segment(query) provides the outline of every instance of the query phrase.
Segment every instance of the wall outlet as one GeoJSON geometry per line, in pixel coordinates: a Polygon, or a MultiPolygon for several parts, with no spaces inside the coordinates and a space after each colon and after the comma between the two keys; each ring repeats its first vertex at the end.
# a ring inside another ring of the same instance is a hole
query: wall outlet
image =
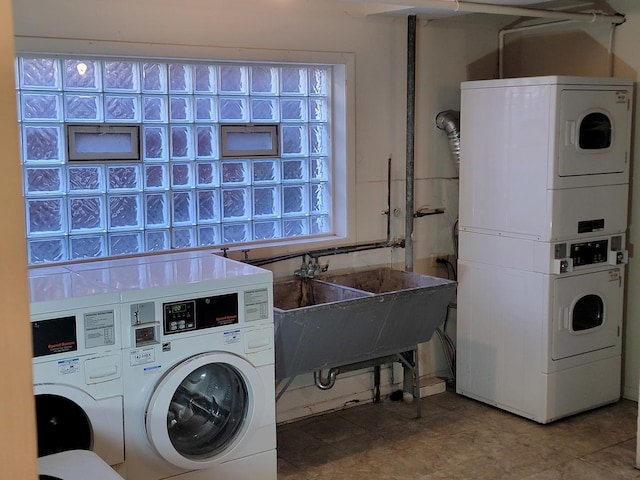
{"type": "Polygon", "coordinates": [[[449,255],[446,253],[438,253],[440,254],[435,254],[430,256],[429,259],[429,266],[433,268],[442,267],[446,267],[446,265],[442,263],[438,263],[437,261],[438,259],[442,259],[449,260],[449,255]]]}

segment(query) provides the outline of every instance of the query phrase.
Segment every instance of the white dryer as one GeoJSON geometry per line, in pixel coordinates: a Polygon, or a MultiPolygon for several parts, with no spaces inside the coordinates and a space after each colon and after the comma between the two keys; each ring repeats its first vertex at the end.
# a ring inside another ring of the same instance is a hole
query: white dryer
{"type": "Polygon", "coordinates": [[[189,253],[152,256],[141,262],[111,262],[107,272],[84,267],[82,274],[86,278],[105,278],[120,290],[122,305],[123,329],[125,437],[126,453],[125,476],[134,480],[187,479],[277,479],[275,405],[275,376],[272,274],[268,271],[214,255],[189,253]]]}
{"type": "Polygon", "coordinates": [[[616,78],[547,76],[537,77],[462,82],[461,108],[460,230],[481,232],[493,235],[506,235],[542,241],[553,241],[626,231],[633,87],[632,80],[616,78]]]}
{"type": "Polygon", "coordinates": [[[93,451],[109,465],[121,464],[124,460],[123,393],[120,326],[120,300],[118,292],[84,280],[77,275],[62,268],[51,267],[42,269],[33,268],[29,272],[30,306],[33,348],[33,376],[37,421],[38,455],[42,457],[65,451],[81,449],[93,451]]]}

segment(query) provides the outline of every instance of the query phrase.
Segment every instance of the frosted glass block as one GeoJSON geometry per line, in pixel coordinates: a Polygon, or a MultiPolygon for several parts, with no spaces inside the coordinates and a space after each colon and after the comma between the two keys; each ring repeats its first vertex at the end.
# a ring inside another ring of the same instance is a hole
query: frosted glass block
{"type": "Polygon", "coordinates": [[[198,245],[203,246],[207,246],[216,245],[221,243],[220,238],[220,227],[217,225],[209,225],[205,226],[198,227],[198,245]]]}
{"type": "Polygon", "coordinates": [[[168,161],[168,146],[167,127],[161,126],[156,127],[144,127],[143,144],[144,160],[151,160],[168,161]]]}
{"type": "Polygon", "coordinates": [[[61,97],[60,94],[47,94],[23,93],[21,98],[22,100],[22,119],[25,121],[62,121],[61,97]]]}
{"type": "Polygon", "coordinates": [[[234,189],[222,189],[222,215],[224,220],[233,219],[248,219],[251,214],[251,206],[248,188],[238,188],[234,189]]]}
{"type": "Polygon", "coordinates": [[[197,162],[197,186],[202,187],[219,186],[218,162],[197,162]]]}
{"type": "Polygon", "coordinates": [[[59,90],[61,86],[60,64],[58,59],[48,58],[20,58],[20,81],[21,88],[42,89],[54,89],[59,90]]]}
{"type": "Polygon", "coordinates": [[[172,221],[173,225],[188,224],[195,224],[195,203],[193,199],[193,192],[189,191],[172,192],[172,221]]]}
{"type": "Polygon", "coordinates": [[[104,91],[127,91],[136,92],[140,91],[139,78],[138,63],[121,61],[104,61],[104,91]]]}
{"type": "Polygon", "coordinates": [[[216,67],[211,65],[195,65],[194,68],[195,73],[194,90],[197,93],[217,93],[216,71],[216,67]]]}
{"type": "Polygon", "coordinates": [[[117,233],[109,234],[108,238],[109,244],[109,255],[120,255],[133,254],[142,252],[142,234],[139,232],[130,232],[126,233],[117,233]]]}
{"type": "Polygon", "coordinates": [[[94,258],[102,257],[107,255],[106,240],[106,235],[102,234],[103,235],[94,235],[72,236],[69,238],[71,259],[94,258]]]}
{"type": "Polygon", "coordinates": [[[278,69],[273,67],[259,66],[261,67],[251,67],[251,94],[277,94],[278,90],[278,69]]]}
{"type": "Polygon", "coordinates": [[[32,239],[28,241],[28,262],[31,264],[35,264],[49,262],[55,262],[68,260],[67,253],[67,242],[65,238],[49,238],[45,239],[32,239]]]}
{"type": "Polygon", "coordinates": [[[307,71],[305,68],[291,67],[281,68],[281,95],[307,95],[307,71]]]}
{"type": "Polygon", "coordinates": [[[167,93],[167,76],[166,65],[155,63],[142,63],[142,91],[146,93],[167,93]]]}
{"type": "Polygon", "coordinates": [[[107,167],[108,183],[108,191],[119,190],[141,190],[142,185],[140,167],[139,165],[117,165],[107,167]]]}
{"type": "Polygon", "coordinates": [[[227,121],[247,122],[249,118],[248,111],[248,103],[247,98],[241,97],[220,97],[219,102],[219,106],[220,110],[219,115],[219,120],[222,122],[227,121]]]}
{"type": "Polygon", "coordinates": [[[288,159],[282,161],[282,175],[283,181],[308,181],[308,161],[305,159],[288,159]]]}
{"type": "Polygon", "coordinates": [[[167,172],[167,166],[163,164],[152,164],[150,165],[145,165],[145,189],[169,189],[169,184],[167,172]]]}
{"type": "Polygon", "coordinates": [[[145,195],[145,227],[169,227],[169,208],[168,193],[151,193],[145,195]]]}
{"type": "Polygon", "coordinates": [[[322,157],[314,157],[310,159],[311,167],[311,173],[310,177],[314,180],[324,181],[328,181],[329,177],[328,158],[322,157]]]}
{"type": "Polygon", "coordinates": [[[282,155],[289,155],[306,156],[308,151],[307,130],[307,125],[282,125],[281,128],[282,155]]]}
{"type": "Polygon", "coordinates": [[[82,90],[99,91],[101,88],[101,63],[97,61],[76,59],[66,59],[64,62],[64,78],[63,82],[65,90],[82,90]]]}
{"type": "Polygon", "coordinates": [[[105,224],[103,196],[90,196],[86,197],[69,197],[69,204],[70,232],[77,232],[91,230],[105,230],[105,224]]]}
{"type": "Polygon", "coordinates": [[[196,156],[198,158],[219,158],[218,139],[217,130],[216,126],[199,126],[195,128],[197,133],[196,156]]]}
{"type": "Polygon", "coordinates": [[[191,76],[191,65],[181,64],[169,64],[169,92],[186,93],[191,93],[193,84],[191,76]]]}
{"type": "Polygon", "coordinates": [[[223,232],[223,236],[222,240],[224,244],[232,243],[236,243],[245,242],[251,240],[251,229],[249,223],[244,223],[242,224],[226,224],[222,225],[223,232]]]}
{"type": "Polygon", "coordinates": [[[26,164],[32,161],[50,161],[56,163],[62,163],[64,158],[62,154],[62,150],[64,143],[62,139],[62,126],[41,126],[23,125],[23,136],[24,160],[26,164]]]}
{"type": "Polygon", "coordinates": [[[312,67],[308,69],[309,75],[309,95],[327,95],[329,91],[329,79],[330,77],[328,69],[323,67],[312,67]]]}
{"type": "Polygon", "coordinates": [[[218,190],[200,190],[198,193],[198,202],[197,217],[199,223],[203,223],[220,222],[219,194],[218,190]]]}
{"type": "Polygon", "coordinates": [[[315,124],[309,126],[310,150],[310,155],[328,155],[328,147],[329,141],[327,128],[325,124],[315,124]]]}
{"type": "Polygon", "coordinates": [[[279,121],[279,104],[277,98],[251,98],[251,120],[256,122],[267,121],[279,121]]]}
{"type": "Polygon", "coordinates": [[[279,192],[279,187],[275,186],[270,187],[254,187],[253,192],[253,211],[254,217],[260,217],[275,216],[279,214],[280,197],[279,192]]]}
{"type": "Polygon", "coordinates": [[[65,94],[64,99],[64,104],[65,118],[67,121],[80,122],[84,121],[99,122],[103,122],[102,101],[102,97],[98,94],[65,94]]]}
{"type": "Polygon", "coordinates": [[[47,193],[57,193],[62,194],[64,189],[63,176],[62,168],[58,167],[59,168],[26,168],[25,175],[25,191],[27,195],[46,192],[47,193]]]}
{"type": "Polygon", "coordinates": [[[109,229],[141,228],[142,224],[141,217],[141,199],[139,195],[111,195],[108,200],[109,206],[109,229]]]}
{"type": "Polygon", "coordinates": [[[307,99],[293,99],[285,98],[281,100],[281,117],[283,121],[307,121],[307,99]]]}
{"type": "Polygon", "coordinates": [[[197,246],[195,228],[191,227],[192,228],[177,228],[173,229],[173,248],[180,249],[189,248],[197,246]]]}
{"type": "Polygon", "coordinates": [[[307,185],[297,185],[293,186],[282,186],[283,204],[283,214],[303,214],[307,213],[307,185]]]}
{"type": "Polygon", "coordinates": [[[33,199],[27,199],[27,236],[35,234],[46,233],[50,234],[65,233],[66,229],[65,214],[65,203],[63,197],[51,197],[53,198],[33,199]]]}
{"type": "Polygon", "coordinates": [[[287,219],[283,221],[283,238],[295,237],[299,236],[308,235],[308,231],[309,232],[307,219],[287,219]]]}
{"type": "Polygon", "coordinates": [[[327,122],[328,120],[328,111],[327,100],[324,98],[309,98],[309,112],[308,116],[310,121],[327,122]]]}
{"type": "Polygon", "coordinates": [[[252,162],[253,174],[253,183],[266,182],[278,182],[280,178],[278,167],[278,162],[275,160],[255,160],[252,162]]]}
{"type": "Polygon", "coordinates": [[[249,183],[250,175],[249,165],[247,161],[227,161],[221,162],[222,176],[222,185],[228,184],[249,183]]]}
{"type": "Polygon", "coordinates": [[[319,184],[314,184],[310,186],[311,192],[311,203],[310,207],[311,213],[318,214],[328,214],[329,210],[329,194],[326,183],[319,184]]]}
{"type": "Polygon", "coordinates": [[[104,175],[104,166],[84,166],[80,167],[68,167],[68,185],[69,191],[76,193],[85,192],[96,192],[94,191],[104,192],[105,188],[104,175]]]}
{"type": "Polygon", "coordinates": [[[191,163],[176,163],[171,166],[171,183],[173,188],[190,188],[195,186],[195,179],[193,173],[193,169],[194,165],[191,163]]]}
{"type": "Polygon", "coordinates": [[[171,158],[176,159],[184,159],[189,160],[194,158],[193,151],[193,134],[191,126],[171,126],[171,158]]]}
{"type": "Polygon", "coordinates": [[[217,121],[217,105],[215,97],[204,97],[200,96],[194,98],[195,104],[195,118],[196,122],[213,122],[217,121]]]}
{"type": "Polygon", "coordinates": [[[254,236],[253,234],[254,240],[264,240],[280,238],[281,236],[281,229],[280,222],[276,220],[272,221],[262,222],[254,222],[253,228],[254,236]]]}
{"type": "Polygon", "coordinates": [[[105,95],[105,117],[106,121],[120,122],[118,121],[135,122],[140,121],[140,114],[139,97],[135,96],[127,96],[121,95],[117,96],[109,95],[105,95]]]}
{"type": "Polygon", "coordinates": [[[171,248],[169,240],[169,232],[166,230],[161,230],[159,231],[148,231],[145,233],[146,249],[147,252],[162,251],[168,250],[171,248]]]}
{"type": "Polygon", "coordinates": [[[220,66],[220,85],[219,94],[226,94],[231,93],[236,94],[244,94],[248,93],[247,84],[247,73],[248,75],[247,67],[231,65],[220,66]]]}
{"type": "Polygon", "coordinates": [[[330,225],[330,221],[328,216],[321,216],[317,217],[310,217],[311,229],[311,234],[315,234],[330,233],[331,230],[330,225]]]}
{"type": "Polygon", "coordinates": [[[143,96],[143,122],[167,122],[167,111],[166,98],[162,96],[143,96]]]}
{"type": "Polygon", "coordinates": [[[193,114],[192,99],[191,97],[183,96],[179,97],[175,96],[171,96],[169,101],[170,105],[170,121],[189,122],[193,121],[193,114]]]}

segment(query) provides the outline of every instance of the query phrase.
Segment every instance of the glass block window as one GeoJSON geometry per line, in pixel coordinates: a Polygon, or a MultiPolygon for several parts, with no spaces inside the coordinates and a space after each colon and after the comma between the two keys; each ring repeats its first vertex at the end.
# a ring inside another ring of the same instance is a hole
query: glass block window
{"type": "Polygon", "coordinates": [[[332,233],[331,202],[331,66],[239,64],[149,59],[135,60],[20,56],[17,60],[17,91],[29,263],[33,264],[217,245],[276,242],[286,239],[332,233]],[[114,159],[69,163],[68,126],[97,125],[140,125],[140,162],[114,159]],[[277,125],[279,136],[278,154],[272,157],[221,157],[221,125],[277,125]]]}

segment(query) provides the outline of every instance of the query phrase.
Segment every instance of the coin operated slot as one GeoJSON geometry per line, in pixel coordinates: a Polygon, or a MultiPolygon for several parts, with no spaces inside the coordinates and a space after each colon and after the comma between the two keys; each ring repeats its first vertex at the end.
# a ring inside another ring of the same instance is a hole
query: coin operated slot
{"type": "Polygon", "coordinates": [[[628,264],[628,250],[619,250],[615,251],[608,251],[608,264],[613,265],[628,264]]]}
{"type": "Polygon", "coordinates": [[[132,327],[133,333],[134,343],[136,347],[158,344],[159,342],[159,329],[160,325],[158,321],[153,323],[147,323],[132,327]]]}
{"type": "Polygon", "coordinates": [[[573,271],[573,258],[564,258],[560,259],[553,259],[552,272],[554,274],[561,274],[571,272],[573,271]]]}

